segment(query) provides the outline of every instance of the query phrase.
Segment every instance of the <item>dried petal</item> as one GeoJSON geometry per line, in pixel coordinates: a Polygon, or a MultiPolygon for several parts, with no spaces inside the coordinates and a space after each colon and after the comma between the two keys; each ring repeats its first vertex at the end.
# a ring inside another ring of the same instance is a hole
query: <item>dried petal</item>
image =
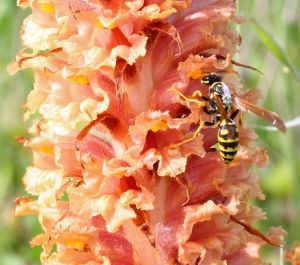
{"type": "Polygon", "coordinates": [[[32,68],[34,73],[35,84],[27,99],[25,119],[36,113],[42,118],[34,122],[29,131],[31,139],[16,137],[17,141],[33,151],[34,158],[23,179],[25,190],[35,197],[17,197],[14,217],[35,213],[44,231],[32,239],[31,246],[43,245],[41,260],[43,264],[198,264],[261,264],[259,251],[263,245],[282,246],[285,233],[281,228],[271,228],[267,236],[252,226],[258,221],[266,218],[262,210],[249,204],[251,199],[265,199],[252,166],[265,167],[268,161],[266,149],[259,152],[251,143],[258,140],[255,131],[243,128],[240,115],[234,119],[240,130],[238,153],[230,165],[225,165],[214,145],[218,143],[218,124],[204,127],[216,119],[215,111],[204,111],[211,107],[205,98],[209,98],[209,88],[200,82],[204,74],[219,71],[233,96],[233,105],[243,111],[248,109],[240,102],[245,99],[255,105],[261,96],[259,90],[245,90],[233,66],[240,64],[231,60],[242,40],[237,32],[228,24],[243,23],[244,19],[235,15],[235,0],[196,1],[184,0],[151,1],[117,1],[77,0],[63,1],[19,0],[18,4],[23,8],[30,7],[33,12],[23,23],[21,39],[25,47],[8,67],[9,74],[13,74],[21,69],[32,68]]]}

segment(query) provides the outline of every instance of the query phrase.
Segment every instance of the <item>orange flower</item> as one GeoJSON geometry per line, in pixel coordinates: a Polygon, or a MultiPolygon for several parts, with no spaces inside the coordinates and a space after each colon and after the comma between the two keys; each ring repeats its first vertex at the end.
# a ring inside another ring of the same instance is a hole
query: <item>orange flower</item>
{"type": "Polygon", "coordinates": [[[300,245],[299,243],[295,243],[290,252],[289,253],[286,249],[284,253],[286,260],[288,260],[293,265],[298,265],[300,262],[300,245]]]}
{"type": "MultiPolygon", "coordinates": [[[[12,74],[20,69],[32,68],[35,76],[34,90],[28,96],[25,119],[37,111],[41,116],[41,121],[35,121],[29,132],[36,136],[31,139],[17,139],[33,151],[34,161],[28,168],[23,180],[27,192],[38,197],[18,197],[14,216],[36,214],[45,233],[33,238],[31,245],[43,245],[42,264],[233,264],[261,264],[259,249],[265,244],[281,245],[285,232],[280,228],[271,228],[267,237],[251,226],[257,221],[265,218],[264,212],[248,203],[255,198],[264,199],[256,174],[252,169],[252,164],[262,167],[267,164],[266,151],[251,150],[248,143],[257,139],[254,131],[240,127],[240,145],[237,156],[231,164],[224,165],[218,152],[210,149],[217,141],[217,128],[202,129],[196,139],[178,146],[176,144],[190,138],[201,121],[213,121],[211,115],[207,115],[197,103],[184,100],[178,93],[190,95],[198,89],[206,96],[209,90],[198,81],[203,73],[224,70],[223,79],[233,93],[246,96],[237,74],[231,71],[233,67],[231,59],[236,52],[241,40],[236,31],[229,27],[229,22],[242,23],[244,19],[234,15],[235,5],[234,0],[194,1],[108,1],[89,0],[53,1],[23,0],[17,2],[22,8],[31,6],[33,13],[24,22],[22,30],[22,40],[25,47],[7,69],[12,74]]],[[[254,91],[248,100],[255,103],[260,94],[254,91]]]]}

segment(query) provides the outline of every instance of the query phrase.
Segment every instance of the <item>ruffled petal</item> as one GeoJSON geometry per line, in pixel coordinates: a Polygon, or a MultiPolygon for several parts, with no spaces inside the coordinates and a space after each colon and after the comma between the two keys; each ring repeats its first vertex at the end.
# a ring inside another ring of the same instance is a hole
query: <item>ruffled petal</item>
{"type": "Polygon", "coordinates": [[[32,151],[34,160],[28,168],[23,179],[24,186],[30,196],[17,198],[14,217],[35,213],[44,231],[32,239],[31,246],[43,246],[41,257],[42,264],[126,264],[130,265],[141,264],[261,264],[260,250],[263,245],[282,246],[285,233],[281,228],[271,228],[266,236],[253,227],[255,223],[267,217],[262,210],[251,205],[250,200],[265,198],[252,165],[263,168],[268,162],[266,149],[259,151],[253,143],[258,140],[254,131],[243,127],[242,116],[235,117],[234,122],[239,126],[239,145],[236,157],[228,166],[224,164],[217,149],[219,125],[207,126],[216,119],[216,113],[209,111],[209,87],[200,83],[204,73],[219,72],[232,95],[234,107],[247,112],[245,101],[256,105],[261,95],[258,89],[245,90],[238,74],[233,68],[235,62],[231,59],[238,51],[241,39],[237,31],[228,24],[243,23],[244,19],[235,15],[235,0],[196,1],[184,0],[125,1],[113,0],[108,1],[86,0],[59,1],[19,0],[18,4],[23,8],[30,7],[33,13],[23,23],[21,39],[25,47],[8,67],[10,75],[21,69],[33,68],[35,84],[27,99],[25,120],[38,113],[40,120],[34,121],[29,131],[31,138],[16,137],[17,141],[32,151]]]}

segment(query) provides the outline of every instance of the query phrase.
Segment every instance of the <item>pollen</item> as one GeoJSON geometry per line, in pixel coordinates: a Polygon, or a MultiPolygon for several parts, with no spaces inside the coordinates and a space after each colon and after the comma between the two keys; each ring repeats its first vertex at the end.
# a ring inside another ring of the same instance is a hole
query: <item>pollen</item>
{"type": "Polygon", "coordinates": [[[95,26],[101,29],[106,29],[104,28],[113,29],[117,26],[116,25],[115,23],[111,23],[108,27],[105,27],[98,19],[95,24],[97,25],[95,26]]]}
{"type": "Polygon", "coordinates": [[[95,26],[101,29],[105,28],[104,27],[100,21],[98,19],[95,24],[97,25],[95,26]]]}
{"type": "Polygon", "coordinates": [[[159,122],[153,125],[152,124],[151,131],[156,132],[160,130],[165,131],[169,128],[168,127],[167,123],[163,121],[159,121],[159,122]]]}
{"type": "Polygon", "coordinates": [[[42,4],[40,8],[41,10],[49,13],[54,13],[55,11],[55,9],[53,5],[49,3],[44,3],[46,4],[42,4]]]}
{"type": "Polygon", "coordinates": [[[42,153],[46,153],[49,154],[54,155],[54,149],[52,147],[48,147],[44,146],[45,147],[42,147],[38,150],[42,153]]]}
{"type": "Polygon", "coordinates": [[[198,69],[196,70],[195,70],[191,72],[190,71],[187,75],[188,78],[197,79],[201,77],[202,77],[203,73],[202,70],[198,69]]]}
{"type": "Polygon", "coordinates": [[[82,85],[88,85],[88,83],[89,83],[87,78],[85,76],[81,75],[77,76],[74,76],[70,77],[70,80],[74,82],[78,83],[82,85]]]}
{"type": "Polygon", "coordinates": [[[116,176],[114,177],[121,178],[125,175],[121,172],[118,172],[114,175],[116,176]]]}
{"type": "Polygon", "coordinates": [[[111,23],[108,28],[110,29],[114,29],[116,26],[116,24],[115,23],[111,23]]]}
{"type": "Polygon", "coordinates": [[[84,243],[82,241],[75,239],[71,239],[73,240],[68,240],[67,242],[67,246],[70,247],[72,247],[78,250],[83,250],[84,248],[84,243]]]}

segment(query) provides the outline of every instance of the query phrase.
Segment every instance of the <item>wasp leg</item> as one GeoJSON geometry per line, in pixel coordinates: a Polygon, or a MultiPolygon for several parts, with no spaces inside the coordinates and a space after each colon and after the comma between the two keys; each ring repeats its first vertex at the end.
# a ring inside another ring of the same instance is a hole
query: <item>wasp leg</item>
{"type": "MultiPolygon", "coordinates": [[[[216,115],[213,120],[212,122],[202,121],[196,131],[192,137],[181,142],[177,144],[173,144],[169,146],[172,148],[175,148],[183,144],[187,143],[196,139],[202,128],[214,126],[215,124],[219,123],[221,119],[220,115],[216,115]]],[[[235,115],[238,113],[234,114],[235,115]]]]}
{"type": "Polygon", "coordinates": [[[177,144],[172,144],[171,143],[170,148],[175,148],[182,145],[192,141],[195,139],[196,139],[200,132],[203,127],[203,126],[205,122],[203,121],[202,121],[197,129],[191,138],[189,138],[177,144]]]}
{"type": "Polygon", "coordinates": [[[205,121],[204,124],[205,127],[211,127],[220,122],[221,118],[220,115],[216,115],[213,120],[214,121],[210,122],[205,121]]]}
{"type": "Polygon", "coordinates": [[[206,105],[205,107],[204,105],[203,110],[204,112],[209,115],[215,114],[216,112],[213,108],[207,109],[206,105]]]}
{"type": "MultiPolygon", "coordinates": [[[[206,97],[202,95],[201,91],[200,90],[196,90],[192,95],[191,97],[193,98],[198,97],[199,97],[204,101],[209,101],[209,98],[206,97]]],[[[206,105],[202,103],[203,107],[203,110],[206,114],[211,115],[216,113],[217,112],[213,109],[212,108],[208,109],[206,105]]]]}
{"type": "Polygon", "coordinates": [[[177,93],[178,95],[184,99],[189,102],[192,102],[203,105],[203,110],[206,114],[211,115],[216,113],[214,109],[211,108],[208,110],[205,104],[199,100],[193,98],[199,97],[204,101],[209,101],[209,98],[206,97],[202,95],[202,93],[198,90],[197,90],[189,97],[187,97],[180,92],[176,89],[175,88],[171,88],[170,91],[177,93]]]}
{"type": "Polygon", "coordinates": [[[202,98],[206,98],[204,100],[206,101],[206,99],[207,98],[203,97],[200,91],[196,90],[192,95],[193,96],[187,97],[180,92],[176,89],[175,88],[171,88],[170,91],[174,92],[180,96],[182,98],[188,102],[191,102],[202,105],[205,104],[200,100],[195,99],[196,96],[198,96],[202,98]]]}
{"type": "Polygon", "coordinates": [[[201,98],[205,101],[209,101],[209,98],[206,97],[202,95],[201,91],[200,90],[196,90],[191,96],[193,98],[197,97],[201,98]]]}
{"type": "Polygon", "coordinates": [[[232,119],[232,120],[236,117],[239,112],[239,109],[237,109],[230,115],[230,119],[232,119]]]}
{"type": "Polygon", "coordinates": [[[241,110],[237,109],[230,115],[229,119],[233,120],[232,121],[233,123],[233,121],[238,114],[239,114],[239,123],[238,128],[241,128],[242,126],[242,115],[243,113],[239,111],[241,110]]]}

